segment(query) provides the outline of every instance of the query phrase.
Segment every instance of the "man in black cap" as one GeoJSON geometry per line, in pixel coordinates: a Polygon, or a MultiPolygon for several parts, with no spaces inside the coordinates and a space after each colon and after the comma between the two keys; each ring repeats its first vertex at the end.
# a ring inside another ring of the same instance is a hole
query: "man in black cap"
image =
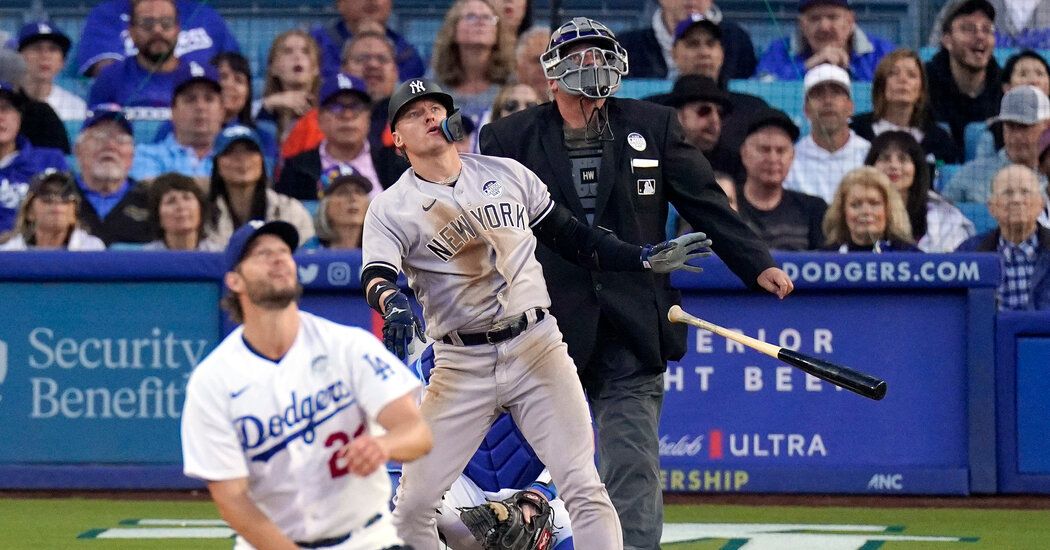
{"type": "Polygon", "coordinates": [[[996,43],[994,20],[996,11],[987,0],[965,0],[958,3],[947,15],[942,23],[941,50],[926,64],[932,113],[935,120],[948,124],[958,150],[964,150],[964,133],[966,125],[971,122],[984,121],[998,114],[1002,95],[1000,84],[1000,68],[993,54],[996,43]]]}
{"type": "Polygon", "coordinates": [[[22,83],[23,91],[31,98],[48,103],[63,121],[74,120],[83,120],[86,116],[86,102],[77,95],[55,84],[54,79],[63,69],[71,44],[69,37],[49,21],[37,21],[24,25],[18,35],[18,49],[27,65],[26,77],[22,83]]]}
{"type": "Polygon", "coordinates": [[[776,109],[769,109],[757,114],[747,129],[747,136],[739,153],[747,175],[738,199],[739,210],[770,248],[778,250],[816,250],[823,244],[822,222],[827,205],[821,198],[786,189],[783,185],[794,158],[794,142],[798,139],[800,131],[787,115],[776,109]]]}
{"type": "Polygon", "coordinates": [[[729,174],[735,174],[742,171],[737,148],[725,147],[721,139],[724,122],[731,111],[728,94],[720,89],[713,79],[699,75],[688,75],[681,77],[676,81],[671,93],[653,98],[658,102],[676,109],[683,129],[683,136],[686,142],[700,150],[714,169],[729,174]]]}

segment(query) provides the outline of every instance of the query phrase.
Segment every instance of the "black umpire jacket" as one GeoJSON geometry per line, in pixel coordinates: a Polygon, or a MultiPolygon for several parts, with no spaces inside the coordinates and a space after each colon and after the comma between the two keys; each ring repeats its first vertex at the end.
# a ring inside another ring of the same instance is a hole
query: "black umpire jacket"
{"type": "MultiPolygon", "coordinates": [[[[748,287],[756,287],[759,273],[775,265],[765,245],[729,206],[725,195],[714,180],[710,166],[701,153],[685,142],[674,109],[642,101],[610,98],[606,101],[614,141],[604,143],[600,170],[594,225],[609,229],[626,242],[642,245],[664,241],[669,201],[694,228],[707,234],[713,241],[713,250],[748,287]]],[[[552,302],[551,308],[578,369],[588,366],[596,343],[600,316],[604,317],[636,353],[647,374],[663,372],[666,361],[680,359],[686,348],[686,327],[668,322],[666,314],[670,306],[680,302],[681,293],[672,287],[668,276],[644,272],[592,272],[565,260],[549,248],[539,244],[536,255],[542,266],[552,302]]],[[[554,201],[569,208],[580,221],[586,219],[571,176],[571,165],[563,138],[563,121],[554,103],[548,103],[514,114],[482,127],[480,138],[481,153],[515,159],[536,173],[546,184],[554,201]]]]}

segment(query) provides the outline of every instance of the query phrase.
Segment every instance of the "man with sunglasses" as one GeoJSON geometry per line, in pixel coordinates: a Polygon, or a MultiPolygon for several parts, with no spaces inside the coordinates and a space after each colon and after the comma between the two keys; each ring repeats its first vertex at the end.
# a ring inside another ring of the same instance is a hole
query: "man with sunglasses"
{"type": "MultiPolygon", "coordinates": [[[[73,61],[79,76],[96,77],[101,70],[112,64],[136,55],[137,45],[131,36],[127,23],[131,14],[133,4],[137,4],[140,0],[106,0],[96,4],[87,15],[73,61]]],[[[223,52],[239,52],[240,48],[235,37],[230,31],[221,15],[212,6],[212,2],[199,2],[192,0],[175,0],[179,28],[175,55],[185,60],[195,60],[199,63],[207,63],[216,55],[223,52]]]]}
{"type": "Polygon", "coordinates": [[[349,167],[373,183],[369,198],[373,198],[399,178],[407,166],[392,148],[374,146],[369,140],[373,101],[363,80],[344,73],[338,73],[326,79],[321,88],[317,120],[323,139],[318,146],[287,159],[275,187],[276,191],[300,200],[318,200],[324,189],[320,183],[321,175],[334,168],[349,167]]]}
{"type": "Polygon", "coordinates": [[[678,119],[682,126],[685,141],[702,152],[714,170],[735,176],[742,171],[738,152],[740,147],[726,147],[722,138],[723,130],[726,126],[727,115],[732,108],[727,94],[719,88],[715,81],[705,76],[695,75],[681,76],[675,83],[671,93],[653,98],[656,102],[677,109],[678,119]]]}
{"type": "Polygon", "coordinates": [[[137,0],[132,3],[128,27],[128,34],[137,51],[134,55],[112,64],[101,71],[89,91],[88,104],[116,103],[122,105],[129,120],[149,120],[162,121],[171,119],[171,106],[173,91],[178,81],[178,70],[183,61],[175,54],[180,32],[179,14],[174,0],[137,0]]]}
{"type": "MultiPolygon", "coordinates": [[[[527,166],[546,183],[553,200],[569,208],[579,220],[607,229],[631,244],[663,240],[669,203],[694,227],[712,237],[716,254],[751,288],[762,288],[783,299],[794,288],[788,275],[776,267],[766,247],[730,207],[705,158],[684,140],[675,110],[652,103],[612,97],[628,70],[628,55],[605,24],[581,17],[562,25],[552,35],[547,52],[541,58],[554,101],[517,113],[481,128],[481,153],[512,158],[527,166]]],[[[625,548],[657,550],[663,523],[658,431],[666,361],[680,359],[685,352],[686,328],[667,322],[667,309],[681,299],[666,276],[652,273],[592,273],[562,259],[551,249],[540,245],[536,252],[547,280],[554,315],[578,369],[598,430],[597,442],[601,476],[610,493],[624,531],[625,548]]]]}

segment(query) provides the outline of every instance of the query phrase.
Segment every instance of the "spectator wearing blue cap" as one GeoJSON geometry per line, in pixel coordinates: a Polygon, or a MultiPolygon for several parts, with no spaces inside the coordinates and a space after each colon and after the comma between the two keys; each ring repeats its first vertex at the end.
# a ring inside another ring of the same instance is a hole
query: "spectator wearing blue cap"
{"type": "Polygon", "coordinates": [[[74,152],[80,172],[76,178],[76,186],[81,199],[78,214],[79,221],[94,235],[102,239],[108,246],[116,242],[139,243],[149,241],[148,194],[146,188],[129,177],[135,151],[132,129],[118,104],[103,104],[92,107],[75,142],[74,152]]]}
{"type": "MultiPolygon", "coordinates": [[[[128,24],[131,17],[133,0],[106,0],[97,4],[87,15],[74,61],[78,73],[83,76],[94,77],[106,66],[136,56],[138,46],[132,37],[132,32],[128,24]]],[[[220,52],[239,51],[239,45],[223,19],[211,6],[191,0],[176,0],[175,4],[178,20],[178,27],[175,54],[183,60],[193,60],[203,64],[220,52]]],[[[158,24],[168,20],[156,20],[158,24]]]]}
{"type": "Polygon", "coordinates": [[[65,156],[57,149],[33,147],[25,137],[19,135],[23,120],[23,109],[26,99],[12,84],[0,81],[0,235],[13,228],[18,209],[26,196],[32,179],[38,174],[49,168],[60,170],[66,170],[65,156]]]}
{"type": "Polygon", "coordinates": [[[625,32],[618,37],[621,44],[628,52],[630,63],[630,75],[635,78],[676,78],[679,74],[673,59],[676,27],[694,14],[702,16],[718,27],[722,34],[724,53],[725,79],[742,79],[752,77],[757,63],[751,38],[741,26],[724,18],[723,12],[710,0],[696,0],[689,2],[682,0],[658,0],[659,7],[653,15],[649,26],[625,32]]]}
{"type": "Polygon", "coordinates": [[[282,220],[294,225],[305,242],[315,235],[312,216],[298,200],[274,191],[264,169],[264,159],[260,140],[256,131],[247,126],[233,125],[222,130],[215,142],[215,160],[211,175],[209,191],[209,204],[213,211],[208,230],[212,240],[225,244],[235,231],[250,220],[282,220]]]}
{"type": "Polygon", "coordinates": [[[835,65],[847,70],[854,81],[872,81],[878,63],[883,56],[895,49],[895,45],[886,39],[866,34],[856,23],[854,14],[847,0],[800,0],[797,32],[771,43],[760,60],[756,73],[761,78],[780,80],[802,80],[807,71],[821,64],[835,65]]]}
{"type": "Polygon", "coordinates": [[[191,61],[180,66],[175,74],[175,83],[171,104],[172,133],[158,143],[137,145],[131,172],[132,177],[139,180],[150,179],[164,172],[175,172],[193,177],[206,178],[212,173],[213,144],[222,127],[225,114],[221,97],[221,88],[217,71],[212,65],[191,61]]]}
{"type": "Polygon", "coordinates": [[[83,120],[86,115],[86,102],[77,95],[55,84],[54,80],[64,67],[71,44],[69,37],[49,21],[39,21],[26,24],[19,32],[17,47],[27,66],[26,75],[22,81],[23,91],[31,98],[48,103],[63,121],[71,121],[83,120]]]}
{"type": "Polygon", "coordinates": [[[364,29],[377,29],[385,33],[396,47],[396,61],[400,80],[423,77],[426,68],[419,54],[409,41],[391,29],[388,25],[392,10],[392,0],[336,0],[333,5],[340,17],[326,24],[315,27],[309,32],[320,48],[322,61],[322,72],[327,75],[340,71],[342,50],[346,42],[356,33],[364,29]]]}
{"type": "Polygon", "coordinates": [[[318,118],[318,126],[324,137],[319,146],[287,159],[275,188],[277,191],[302,200],[318,200],[318,183],[323,173],[340,166],[349,166],[373,183],[371,194],[372,198],[399,178],[407,166],[394,149],[377,147],[369,142],[372,101],[364,81],[342,72],[325,80],[321,90],[318,118]]]}
{"type": "Polygon", "coordinates": [[[363,228],[366,213],[371,201],[370,195],[375,186],[368,180],[348,167],[342,166],[329,170],[321,176],[323,191],[319,191],[321,198],[314,216],[314,225],[317,233],[316,238],[304,243],[304,247],[311,248],[323,247],[330,249],[358,249],[362,247],[363,228]]]}
{"type": "MultiPolygon", "coordinates": [[[[145,0],[132,3],[131,15],[128,21],[128,33],[137,51],[134,55],[112,64],[100,72],[89,92],[88,103],[92,105],[104,103],[116,103],[122,105],[129,120],[170,120],[173,91],[181,81],[179,69],[185,65],[176,54],[180,29],[178,12],[174,0],[145,0]]],[[[200,66],[208,65],[207,61],[194,61],[200,66]]]]}

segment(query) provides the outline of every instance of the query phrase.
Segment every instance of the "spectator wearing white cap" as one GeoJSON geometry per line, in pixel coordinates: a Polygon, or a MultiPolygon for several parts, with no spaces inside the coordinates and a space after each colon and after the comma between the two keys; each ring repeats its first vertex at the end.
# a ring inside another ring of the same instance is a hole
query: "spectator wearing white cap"
{"type": "Polygon", "coordinates": [[[85,101],[77,95],[55,84],[54,80],[64,67],[71,44],[70,38],[49,21],[38,21],[24,25],[18,35],[18,50],[26,63],[27,71],[22,83],[22,90],[31,98],[48,103],[63,121],[85,120],[87,110],[85,101]]]}
{"type": "MultiPolygon", "coordinates": [[[[997,155],[979,158],[966,163],[944,187],[942,195],[955,202],[987,202],[990,196],[992,181],[997,171],[1010,164],[1020,164],[1036,171],[1039,160],[1039,138],[1050,122],[1050,100],[1037,86],[1023,85],[1011,89],[1002,98],[999,115],[989,122],[1002,122],[1004,146],[997,155]]],[[[1047,177],[1040,175],[1041,187],[1045,189],[1047,177]]]]}
{"type": "Polygon", "coordinates": [[[195,60],[179,65],[174,76],[174,90],[170,101],[171,109],[172,133],[158,143],[137,145],[135,152],[135,159],[131,169],[131,176],[137,180],[151,179],[163,173],[174,172],[193,177],[206,178],[211,174],[213,157],[212,146],[222,127],[225,116],[217,70],[209,64],[198,64],[195,60]]]}
{"type": "Polygon", "coordinates": [[[823,64],[815,67],[807,72],[804,81],[804,112],[810,123],[810,134],[802,138],[796,145],[794,161],[784,187],[793,190],[820,197],[830,203],[843,176],[852,169],[862,165],[870,147],[870,142],[859,136],[849,128],[849,121],[854,112],[850,78],[844,69],[835,65],[823,64]]]}

